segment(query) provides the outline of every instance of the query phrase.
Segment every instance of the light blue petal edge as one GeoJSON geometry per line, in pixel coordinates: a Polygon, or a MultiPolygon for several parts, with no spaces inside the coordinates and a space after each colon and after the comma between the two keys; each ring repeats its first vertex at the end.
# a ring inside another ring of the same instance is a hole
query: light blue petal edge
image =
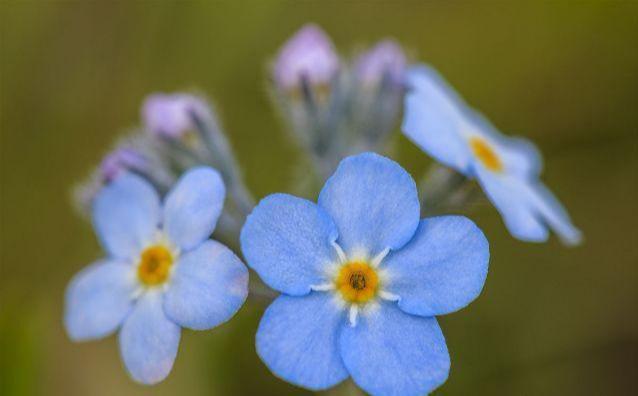
{"type": "Polygon", "coordinates": [[[184,173],[166,197],[163,210],[163,227],[169,238],[174,244],[185,250],[192,249],[210,236],[222,211],[225,197],[225,187],[220,175],[215,169],[208,167],[195,167],[184,173]]]}
{"type": "Polygon", "coordinates": [[[292,295],[303,295],[309,293],[312,285],[326,283],[326,270],[330,264],[336,260],[336,251],[331,244],[336,240],[338,235],[336,227],[329,215],[319,206],[309,201],[286,194],[273,194],[261,200],[248,217],[240,235],[241,248],[248,266],[255,270],[266,284],[275,290],[292,295]]]}
{"type": "Polygon", "coordinates": [[[119,341],[120,353],[127,371],[136,382],[149,385],[158,383],[165,379],[171,371],[177,354],[180,338],[181,330],[179,326],[167,318],[162,307],[162,293],[158,290],[149,290],[138,299],[135,307],[125,321],[119,334],[119,341]]]}
{"type": "Polygon", "coordinates": [[[133,307],[133,296],[136,286],[132,267],[127,263],[104,260],[93,264],[85,268],[73,277],[66,290],[65,299],[64,324],[67,333],[73,341],[82,341],[98,339],[108,336],[117,330],[133,307]]]}
{"type": "Polygon", "coordinates": [[[332,301],[332,295],[314,292],[306,296],[296,297],[281,295],[269,306],[262,317],[256,337],[256,346],[258,355],[274,375],[297,386],[316,391],[327,389],[345,380],[349,375],[341,360],[338,344],[339,332],[346,320],[344,312],[332,301]]]}
{"type": "Polygon", "coordinates": [[[389,279],[388,284],[383,288],[399,297],[398,306],[405,312],[426,317],[451,313],[465,307],[480,294],[487,276],[489,259],[489,244],[481,230],[470,220],[462,216],[440,216],[421,220],[414,238],[399,251],[392,253],[381,263],[389,279]]]}
{"type": "Polygon", "coordinates": [[[160,203],[158,195],[154,188],[146,181],[139,176],[129,173],[125,173],[118,177],[110,184],[103,188],[96,197],[93,204],[93,222],[98,238],[105,249],[112,257],[124,259],[131,258],[141,250],[143,246],[151,240],[158,227],[160,219],[160,203]]]}
{"type": "Polygon", "coordinates": [[[364,153],[348,157],[342,160],[334,174],[329,178],[320,193],[318,202],[335,222],[339,233],[338,243],[348,255],[364,252],[372,257],[387,249],[397,249],[403,246],[412,238],[419,222],[420,208],[416,185],[410,174],[394,161],[374,153],[364,153]]]}
{"type": "Polygon", "coordinates": [[[354,327],[344,325],[340,338],[340,350],[343,361],[354,382],[364,390],[372,395],[397,396],[414,396],[426,394],[437,388],[447,380],[450,367],[450,359],[445,340],[437,321],[433,316],[428,318],[406,314],[392,303],[383,302],[374,311],[362,314],[354,327]]]}
{"type": "Polygon", "coordinates": [[[182,256],[177,262],[164,298],[164,309],[168,317],[181,326],[196,330],[203,330],[212,328],[225,322],[232,318],[245,302],[248,292],[248,269],[232,251],[222,244],[216,241],[209,240],[182,256]]]}

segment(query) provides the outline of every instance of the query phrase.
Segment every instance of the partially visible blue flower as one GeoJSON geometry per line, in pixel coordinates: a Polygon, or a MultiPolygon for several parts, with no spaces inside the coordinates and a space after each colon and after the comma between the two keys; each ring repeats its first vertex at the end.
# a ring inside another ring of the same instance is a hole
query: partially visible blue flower
{"type": "Polygon", "coordinates": [[[444,337],[434,316],[453,312],[467,305],[479,295],[487,275],[489,256],[488,242],[481,231],[466,217],[448,216],[419,220],[420,207],[415,183],[409,174],[395,162],[373,153],[365,153],[344,159],[322,189],[317,204],[287,194],[274,194],[263,199],[248,218],[241,234],[241,246],[249,266],[255,270],[266,284],[282,293],[267,309],[260,323],[256,338],[257,353],[274,374],[294,384],[313,390],[329,388],[350,377],[365,391],[374,395],[422,395],[441,385],[448,377],[450,360],[444,337]]]}
{"type": "Polygon", "coordinates": [[[173,94],[158,94],[149,95],[145,101],[142,108],[142,118],[146,129],[152,134],[174,139],[182,137],[186,133],[193,130],[196,126],[194,122],[193,115],[203,115],[207,114],[207,106],[203,101],[195,96],[181,93],[173,94]]]}
{"type": "Polygon", "coordinates": [[[363,83],[369,85],[376,85],[380,83],[383,78],[388,78],[389,82],[395,85],[401,85],[403,81],[403,77],[406,65],[406,58],[402,48],[399,44],[392,40],[387,39],[378,43],[371,49],[360,56],[357,60],[355,68],[356,77],[363,83]]]}
{"type": "Polygon", "coordinates": [[[308,84],[312,86],[328,86],[340,68],[340,60],[330,39],[321,28],[313,24],[308,24],[303,27],[291,38],[287,41],[281,49],[274,64],[273,74],[275,82],[281,90],[288,91],[300,88],[303,78],[307,79],[308,84]]]}
{"type": "Polygon", "coordinates": [[[182,327],[198,330],[210,329],[230,319],[242,305],[247,295],[248,272],[242,262],[226,246],[209,239],[224,205],[225,188],[219,174],[211,168],[201,167],[186,172],[169,193],[162,206],[157,193],[144,179],[129,173],[119,176],[99,193],[93,204],[93,221],[96,232],[108,256],[84,269],[71,280],[66,293],[64,323],[69,336],[74,342],[102,338],[119,330],[120,353],[127,369],[134,380],[146,384],[154,384],[164,379],[170,372],[177,353],[182,327]]]}
{"type": "Polygon", "coordinates": [[[111,182],[118,176],[130,170],[137,171],[141,171],[148,167],[148,160],[138,151],[132,148],[124,147],[119,147],[106,155],[102,161],[99,168],[102,179],[106,182],[111,182]]]}
{"type": "Polygon", "coordinates": [[[541,157],[535,146],[526,140],[507,137],[498,132],[485,118],[466,105],[462,100],[434,70],[422,65],[409,70],[407,78],[408,90],[405,100],[405,116],[402,130],[416,145],[440,162],[455,169],[470,178],[476,178],[488,197],[500,213],[510,233],[520,240],[538,242],[547,240],[550,227],[566,244],[577,244],[581,239],[581,232],[572,224],[568,215],[556,198],[540,181],[541,157]]]}

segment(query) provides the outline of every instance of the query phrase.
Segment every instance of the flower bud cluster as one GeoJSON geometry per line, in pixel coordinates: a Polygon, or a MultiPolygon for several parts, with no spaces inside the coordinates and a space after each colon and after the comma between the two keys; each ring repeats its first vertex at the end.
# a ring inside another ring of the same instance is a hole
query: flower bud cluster
{"type": "Polygon", "coordinates": [[[322,178],[332,172],[341,158],[352,153],[372,150],[383,151],[388,135],[397,126],[403,92],[403,76],[406,65],[406,58],[401,47],[392,40],[383,40],[370,49],[350,59],[340,57],[329,37],[316,25],[310,24],[303,27],[282,46],[273,64],[272,71],[272,90],[276,105],[291,130],[293,135],[308,152],[322,178]]]}
{"type": "Polygon", "coordinates": [[[234,233],[242,223],[246,215],[254,205],[253,199],[243,183],[241,174],[233,153],[212,109],[203,98],[191,94],[177,93],[175,94],[153,94],[146,99],[141,108],[142,126],[120,142],[106,154],[100,164],[87,180],[77,188],[75,196],[77,205],[82,212],[86,214],[91,210],[93,200],[98,191],[124,173],[135,173],[146,179],[161,193],[167,192],[182,173],[195,166],[207,165],[219,170],[228,191],[229,201],[228,209],[220,220],[220,228],[231,228],[234,233]]]}

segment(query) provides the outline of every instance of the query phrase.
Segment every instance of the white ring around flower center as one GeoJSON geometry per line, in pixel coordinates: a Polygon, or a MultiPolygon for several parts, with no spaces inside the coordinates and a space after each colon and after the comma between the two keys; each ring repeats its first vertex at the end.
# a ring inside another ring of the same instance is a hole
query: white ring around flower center
{"type": "Polygon", "coordinates": [[[348,311],[348,320],[351,326],[355,327],[359,315],[371,312],[378,308],[379,299],[389,301],[398,301],[400,297],[386,290],[387,285],[390,280],[387,269],[379,269],[380,265],[391,249],[385,249],[371,258],[363,252],[351,253],[349,257],[337,242],[331,242],[337,256],[337,261],[327,266],[326,276],[327,282],[311,286],[311,290],[319,292],[331,292],[333,296],[333,302],[341,309],[348,311]]]}

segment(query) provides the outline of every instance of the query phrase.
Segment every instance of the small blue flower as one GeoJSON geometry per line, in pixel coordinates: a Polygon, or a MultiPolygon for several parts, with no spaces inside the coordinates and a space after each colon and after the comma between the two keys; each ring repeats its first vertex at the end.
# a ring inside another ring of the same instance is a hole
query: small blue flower
{"type": "Polygon", "coordinates": [[[257,353],[274,374],[294,384],[313,390],[329,388],[350,377],[364,390],[374,395],[420,395],[432,390],[447,380],[450,361],[444,337],[434,316],[450,313],[467,305],[479,295],[487,274],[489,255],[488,243],[481,231],[467,217],[447,216],[419,220],[420,209],[415,182],[407,172],[393,161],[373,153],[365,153],[344,159],[320,192],[318,204],[286,194],[274,194],[263,199],[248,218],[241,234],[241,246],[249,266],[255,270],[266,284],[282,293],[267,309],[261,321],[256,337],[257,353]]]}
{"type": "Polygon", "coordinates": [[[405,100],[405,117],[402,130],[416,145],[440,162],[455,169],[470,178],[476,178],[488,197],[500,213],[510,233],[520,240],[536,242],[546,241],[548,237],[548,227],[554,230],[566,244],[577,244],[581,239],[581,233],[571,222],[567,213],[555,197],[540,181],[541,157],[534,145],[524,139],[507,137],[501,134],[483,117],[465,104],[462,100],[432,68],[422,65],[410,69],[407,78],[409,92],[405,100]]]}
{"type": "Polygon", "coordinates": [[[225,187],[218,173],[210,167],[193,168],[183,175],[161,205],[156,191],[143,179],[131,173],[122,174],[100,192],[93,203],[93,223],[100,241],[107,253],[107,258],[90,265],[73,278],[67,289],[64,323],[69,336],[74,342],[102,338],[120,329],[119,336],[120,352],[126,367],[135,381],[147,384],[154,384],[164,379],[170,372],[177,352],[182,327],[198,330],[210,329],[230,319],[246,300],[248,275],[247,268],[228,248],[218,242],[208,239],[222,210],[225,193],[225,187]]]}

